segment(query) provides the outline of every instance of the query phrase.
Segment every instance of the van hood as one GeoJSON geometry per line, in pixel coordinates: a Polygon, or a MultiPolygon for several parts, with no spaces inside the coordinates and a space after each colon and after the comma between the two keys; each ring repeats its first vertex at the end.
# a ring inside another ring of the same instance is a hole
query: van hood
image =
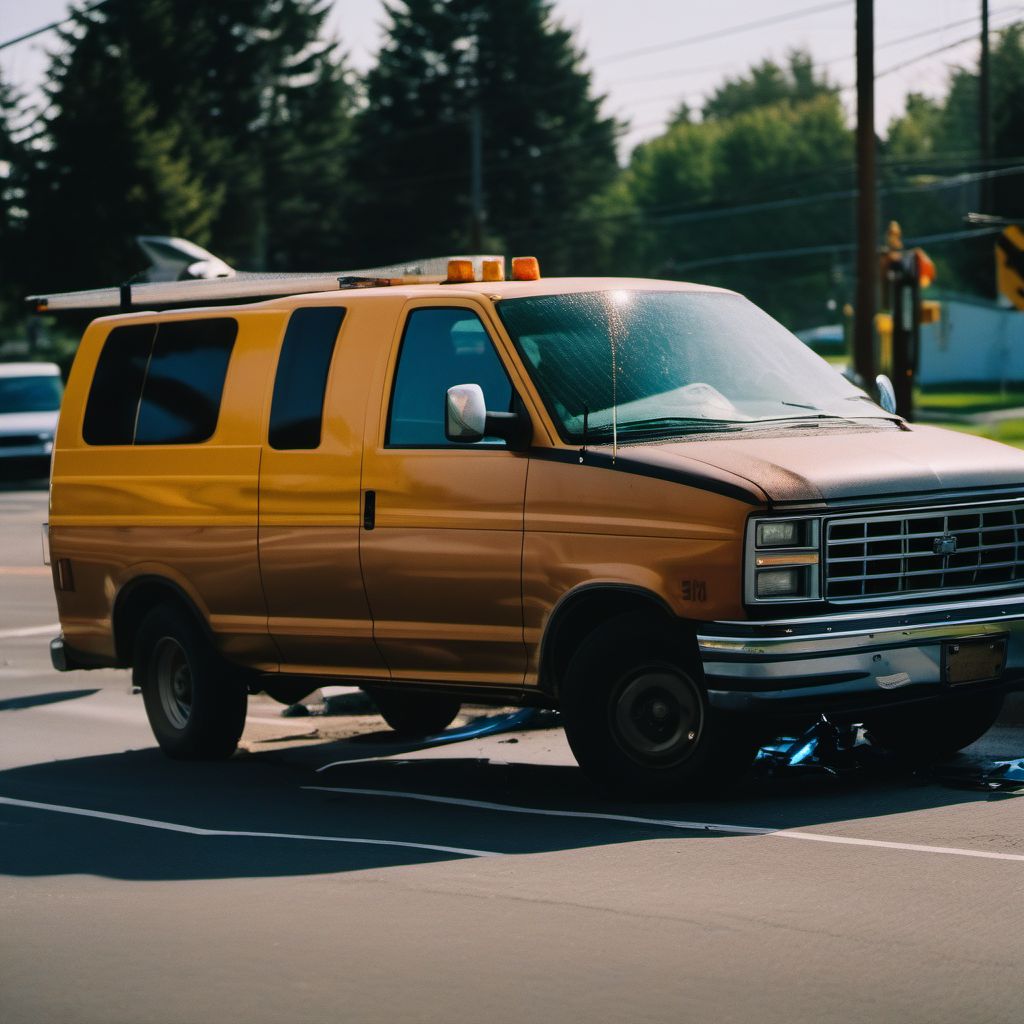
{"type": "Polygon", "coordinates": [[[932,492],[1020,486],[1024,492],[1024,451],[982,438],[938,428],[914,425],[907,429],[817,433],[807,436],[776,434],[770,437],[746,438],[734,435],[718,440],[706,439],[637,446],[619,450],[630,460],[667,470],[673,463],[682,471],[700,472],[700,465],[751,483],[773,504],[882,497],[895,498],[917,492],[932,492]]]}

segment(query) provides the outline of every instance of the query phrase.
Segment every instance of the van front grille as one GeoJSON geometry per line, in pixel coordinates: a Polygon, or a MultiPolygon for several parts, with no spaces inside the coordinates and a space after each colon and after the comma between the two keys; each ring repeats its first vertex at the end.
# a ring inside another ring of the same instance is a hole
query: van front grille
{"type": "Polygon", "coordinates": [[[1024,503],[936,509],[853,518],[836,518],[826,523],[826,598],[830,600],[874,599],[1003,588],[1024,584],[1024,503]]]}

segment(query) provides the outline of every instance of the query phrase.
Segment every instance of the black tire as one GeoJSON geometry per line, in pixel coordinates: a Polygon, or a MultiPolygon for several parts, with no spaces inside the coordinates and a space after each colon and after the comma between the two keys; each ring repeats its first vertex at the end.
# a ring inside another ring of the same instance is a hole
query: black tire
{"type": "Polygon", "coordinates": [[[373,689],[367,690],[385,721],[394,732],[405,737],[419,737],[436,734],[447,728],[458,714],[461,708],[461,701],[457,698],[441,694],[391,691],[373,689]]]}
{"type": "Polygon", "coordinates": [[[233,753],[245,724],[247,692],[243,673],[223,661],[214,650],[194,618],[178,606],[166,604],[153,609],[144,619],[136,639],[133,662],[133,683],[141,689],[151,728],[163,752],[174,759],[210,760],[227,758],[233,753]]]}
{"type": "Polygon", "coordinates": [[[758,744],[746,720],[723,714],[709,705],[697,655],[691,639],[670,624],[641,613],[627,613],[601,625],[584,640],[571,661],[561,684],[560,703],[568,742],[582,770],[596,783],[638,796],[659,797],[716,791],[735,781],[752,763],[758,744]]]}
{"type": "Polygon", "coordinates": [[[865,717],[864,726],[872,742],[905,758],[917,760],[940,759],[951,755],[980,739],[991,727],[999,716],[1004,700],[1004,694],[985,693],[959,697],[941,702],[908,705],[884,711],[865,717]]]}

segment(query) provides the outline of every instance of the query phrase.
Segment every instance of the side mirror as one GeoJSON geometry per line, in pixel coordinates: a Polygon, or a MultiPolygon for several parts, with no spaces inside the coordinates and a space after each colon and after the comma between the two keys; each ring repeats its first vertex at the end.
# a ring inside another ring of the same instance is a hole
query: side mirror
{"type": "Polygon", "coordinates": [[[482,388],[476,384],[463,384],[449,388],[446,395],[445,422],[445,433],[448,440],[459,443],[477,443],[485,437],[497,437],[506,441],[512,451],[524,451],[529,448],[532,438],[532,426],[528,413],[517,395],[513,400],[514,412],[487,412],[482,388]]]}
{"type": "Polygon", "coordinates": [[[897,410],[897,405],[894,387],[889,377],[883,374],[879,374],[876,378],[875,383],[879,398],[879,404],[885,411],[892,414],[896,414],[897,410]]]}
{"type": "Polygon", "coordinates": [[[454,442],[473,443],[480,441],[485,435],[487,416],[484,395],[481,387],[476,384],[455,385],[448,389],[446,397],[446,408],[445,431],[447,439],[454,442]]]}

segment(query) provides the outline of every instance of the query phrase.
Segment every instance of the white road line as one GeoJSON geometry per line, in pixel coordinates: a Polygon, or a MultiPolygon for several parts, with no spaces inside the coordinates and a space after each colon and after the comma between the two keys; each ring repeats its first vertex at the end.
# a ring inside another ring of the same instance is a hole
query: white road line
{"type": "Polygon", "coordinates": [[[55,623],[51,625],[31,627],[16,629],[0,630],[0,639],[5,639],[23,637],[28,637],[59,633],[60,629],[60,623],[55,623]]]}
{"type": "Polygon", "coordinates": [[[209,829],[95,810],[23,800],[0,796],[0,804],[111,821],[196,836],[281,839],[395,847],[424,850],[473,857],[501,856],[495,852],[412,842],[376,839],[282,833],[272,832],[209,829]]]}
{"type": "Polygon", "coordinates": [[[745,835],[758,835],[831,844],[848,845],[1019,862],[1024,861],[1024,854],[1006,853],[847,837],[793,830],[703,822],[652,818],[604,813],[535,808],[410,792],[348,787],[302,786],[303,789],[368,796],[379,796],[461,806],[517,814],[528,814],[564,818],[602,820],[683,830],[745,835]]]}
{"type": "MultiPolygon", "coordinates": [[[[396,764],[406,763],[401,759],[417,760],[409,756],[412,754],[429,752],[432,748],[421,749],[417,748],[410,751],[397,753],[376,755],[367,757],[337,761],[316,769],[317,774],[327,769],[342,766],[361,764],[382,761],[392,761],[396,764]]],[[[310,788],[325,788],[323,787],[306,787],[310,788]]]]}

